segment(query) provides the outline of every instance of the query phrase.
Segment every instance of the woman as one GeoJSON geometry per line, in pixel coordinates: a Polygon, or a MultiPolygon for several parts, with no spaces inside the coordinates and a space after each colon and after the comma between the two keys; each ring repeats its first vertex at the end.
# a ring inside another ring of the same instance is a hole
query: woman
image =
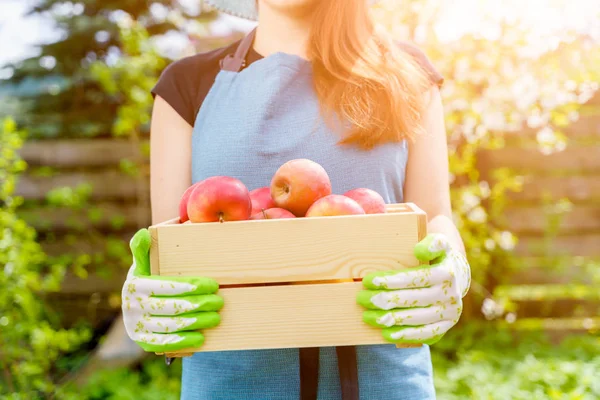
{"type": "MultiPolygon", "coordinates": [[[[400,399],[435,399],[429,347],[457,322],[470,281],[470,271],[459,235],[450,215],[447,147],[439,89],[443,79],[421,51],[405,43],[394,43],[375,30],[369,18],[369,0],[211,0],[212,4],[226,13],[258,20],[258,28],[244,39],[225,48],[188,57],[169,65],[153,91],[155,98],[151,130],[151,178],[152,216],[154,223],[176,216],[181,195],[190,184],[214,175],[228,175],[242,180],[250,190],[267,185],[276,168],[290,159],[307,158],[322,164],[330,175],[335,194],[357,187],[368,187],[380,193],[388,203],[414,202],[427,212],[429,235],[415,247],[415,255],[431,264],[426,268],[372,274],[363,280],[365,289],[357,295],[357,302],[365,307],[364,322],[380,328],[390,344],[344,348],[292,349],[198,353],[183,359],[182,399],[355,399],[400,399]],[[394,344],[424,344],[416,347],[396,348],[394,344]]],[[[165,352],[203,344],[202,330],[217,326],[223,301],[217,293],[218,283],[206,278],[162,278],[148,276],[148,231],[142,230],[132,238],[133,265],[123,289],[123,315],[128,334],[147,352],[165,352]]]]}

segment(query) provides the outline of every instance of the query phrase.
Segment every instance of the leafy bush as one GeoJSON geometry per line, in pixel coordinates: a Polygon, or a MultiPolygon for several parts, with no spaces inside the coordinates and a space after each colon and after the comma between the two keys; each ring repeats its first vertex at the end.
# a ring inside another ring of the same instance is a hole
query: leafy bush
{"type": "Polygon", "coordinates": [[[432,350],[436,389],[440,400],[476,399],[497,400],[531,400],[566,399],[591,400],[600,398],[600,337],[577,335],[569,336],[558,344],[553,343],[538,332],[515,336],[511,331],[487,325],[472,323],[461,329],[449,332],[432,350]]]}
{"type": "MultiPolygon", "coordinates": [[[[587,34],[584,22],[573,28],[546,26],[542,29],[524,20],[523,14],[507,12],[523,6],[517,1],[510,0],[502,7],[508,11],[500,15],[495,7],[482,5],[476,12],[482,31],[461,33],[459,26],[440,34],[449,23],[442,18],[452,13],[453,3],[433,0],[407,0],[402,2],[384,1],[374,10],[377,21],[400,39],[408,38],[427,54],[446,80],[442,89],[449,143],[452,201],[455,220],[465,244],[472,269],[474,280],[469,299],[490,319],[503,316],[507,312],[515,309],[509,298],[497,296],[494,286],[507,282],[516,267],[514,251],[519,239],[503,222],[503,213],[511,192],[523,190],[524,176],[505,168],[486,171],[486,160],[480,156],[481,150],[502,148],[511,145],[526,145],[547,154],[564,150],[568,143],[563,130],[578,118],[583,106],[596,92],[600,78],[597,66],[600,61],[600,42],[591,34],[587,34]]],[[[480,317],[466,306],[464,316],[480,317]]],[[[555,7],[571,7],[566,2],[555,7]]],[[[588,21],[595,21],[591,13],[588,21]]]]}
{"type": "Polygon", "coordinates": [[[172,400],[179,399],[180,390],[181,362],[178,361],[167,367],[162,358],[152,357],[136,369],[122,368],[101,371],[94,374],[84,386],[76,391],[72,389],[62,391],[61,398],[65,400],[172,400]]]}
{"type": "Polygon", "coordinates": [[[0,127],[0,230],[0,263],[3,267],[0,273],[0,370],[0,393],[5,394],[10,399],[27,399],[43,397],[55,390],[57,380],[63,372],[56,364],[60,357],[76,348],[90,338],[90,332],[84,328],[70,329],[61,329],[44,300],[46,294],[58,290],[65,271],[64,264],[49,264],[45,254],[36,240],[36,232],[15,214],[23,199],[13,196],[18,176],[26,167],[25,162],[19,158],[18,151],[25,137],[25,132],[17,130],[12,119],[5,119],[0,127]]]}
{"type": "MultiPolygon", "coordinates": [[[[470,323],[451,330],[442,340],[431,348],[434,368],[434,382],[439,400],[485,399],[490,400],[556,400],[561,399],[594,400],[600,397],[600,382],[597,378],[600,374],[600,338],[591,336],[570,336],[557,345],[553,343],[538,332],[516,336],[510,330],[493,327],[488,323],[470,323]]],[[[98,372],[80,391],[66,393],[60,397],[66,400],[151,400],[158,399],[171,400],[179,399],[180,387],[181,362],[177,361],[168,368],[162,358],[149,358],[139,369],[123,368],[98,372]]]]}

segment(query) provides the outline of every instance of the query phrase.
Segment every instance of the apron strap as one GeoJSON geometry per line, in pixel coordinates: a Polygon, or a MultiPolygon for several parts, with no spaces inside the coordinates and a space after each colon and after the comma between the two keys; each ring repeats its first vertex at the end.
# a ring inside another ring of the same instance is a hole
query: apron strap
{"type": "Polygon", "coordinates": [[[317,400],[319,368],[319,350],[318,346],[313,348],[300,348],[299,351],[300,386],[300,400],[317,400]]]}
{"type": "Polygon", "coordinates": [[[342,400],[359,400],[359,394],[358,373],[356,351],[356,346],[337,346],[336,350],[338,362],[338,367],[342,396],[342,400]]]}
{"type": "MultiPolygon", "coordinates": [[[[338,368],[343,400],[358,400],[359,396],[356,351],[355,346],[343,346],[341,347],[336,347],[338,362],[338,368]]],[[[300,379],[300,400],[317,400],[319,368],[319,348],[299,348],[299,355],[300,379]]],[[[226,71],[239,72],[246,66],[246,61],[247,55],[252,46],[256,31],[256,27],[246,36],[241,40],[234,54],[229,54],[224,58],[220,62],[221,69],[226,71]]]]}
{"type": "Polygon", "coordinates": [[[234,54],[228,54],[225,58],[220,61],[221,69],[226,71],[239,72],[246,64],[246,58],[249,51],[252,46],[256,31],[255,27],[251,32],[242,39],[236,50],[234,54]]]}
{"type": "MultiPolygon", "coordinates": [[[[339,377],[342,395],[342,400],[359,400],[358,367],[357,369],[356,346],[338,346],[336,349],[338,364],[339,377]]],[[[317,400],[319,369],[319,348],[299,348],[300,378],[300,400],[317,400]]]]}

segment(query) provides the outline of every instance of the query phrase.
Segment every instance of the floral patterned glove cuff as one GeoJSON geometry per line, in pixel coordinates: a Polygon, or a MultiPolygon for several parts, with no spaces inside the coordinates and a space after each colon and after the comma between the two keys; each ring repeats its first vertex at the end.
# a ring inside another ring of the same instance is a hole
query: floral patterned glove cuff
{"type": "Polygon", "coordinates": [[[453,250],[447,238],[441,234],[430,234],[415,246],[415,255],[420,260],[431,264],[397,271],[384,271],[371,273],[362,280],[365,289],[358,293],[357,302],[368,310],[363,313],[363,320],[368,324],[383,329],[383,338],[394,343],[419,343],[432,344],[436,342],[451,328],[457,323],[462,311],[462,299],[469,290],[471,278],[470,267],[465,257],[460,252],[453,250]]]}
{"type": "Polygon", "coordinates": [[[202,346],[205,337],[198,330],[214,327],[220,323],[219,311],[223,305],[223,299],[217,295],[219,284],[210,278],[184,277],[167,277],[151,276],[149,261],[150,235],[147,229],[142,229],[135,234],[130,243],[133,258],[133,262],[122,290],[122,308],[125,327],[129,337],[141,346],[145,351],[154,352],[174,351],[186,348],[202,346]]]}

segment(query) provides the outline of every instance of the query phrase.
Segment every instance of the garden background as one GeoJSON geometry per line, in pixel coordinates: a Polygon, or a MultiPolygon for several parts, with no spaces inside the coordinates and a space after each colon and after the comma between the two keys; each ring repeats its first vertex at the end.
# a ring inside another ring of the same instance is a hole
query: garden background
{"type": "MultiPolygon", "coordinates": [[[[432,348],[439,399],[600,399],[600,92],[600,3],[590,0],[475,1],[393,0],[383,2],[374,10],[377,20],[398,38],[411,40],[424,50],[446,79],[443,90],[451,160],[452,195],[455,218],[467,246],[474,279],[461,323],[432,348]]],[[[28,0],[30,15],[18,18],[42,18],[56,31],[22,59],[12,59],[0,66],[0,381],[0,394],[7,399],[178,399],[180,362],[167,367],[161,357],[144,354],[126,339],[120,321],[120,289],[131,260],[127,240],[138,228],[150,225],[148,178],[148,125],[152,102],[149,91],[170,61],[227,44],[239,38],[252,25],[220,15],[192,0],[79,0],[28,0]]],[[[21,27],[7,36],[6,26],[19,26],[19,20],[0,19],[0,50],[18,46],[21,27]]]]}

